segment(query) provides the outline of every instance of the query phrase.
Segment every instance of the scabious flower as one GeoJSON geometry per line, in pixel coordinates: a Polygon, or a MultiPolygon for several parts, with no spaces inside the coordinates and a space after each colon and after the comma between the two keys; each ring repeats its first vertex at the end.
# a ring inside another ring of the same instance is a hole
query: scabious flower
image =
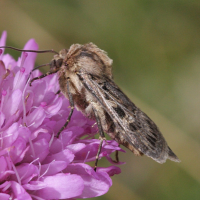
{"type": "MultiPolygon", "coordinates": [[[[97,168],[97,172],[90,166],[86,162],[94,161],[99,144],[99,140],[93,138],[94,135],[98,130],[93,121],[89,120],[79,112],[75,110],[68,127],[62,132],[59,138],[54,137],[67,119],[69,112],[69,105],[68,101],[62,94],[56,95],[56,93],[59,89],[57,74],[51,75],[40,80],[34,81],[31,87],[27,83],[27,79],[31,70],[33,69],[36,57],[36,53],[22,53],[21,57],[16,61],[8,54],[4,55],[4,49],[0,49],[0,199],[3,200],[11,199],[26,200],[36,199],[40,200],[45,199],[66,199],[89,198],[104,195],[112,184],[110,176],[120,173],[120,169],[116,166],[112,166],[105,168],[97,168]]],[[[99,158],[104,157],[111,161],[110,154],[117,150],[122,151],[115,141],[105,141],[99,158]]],[[[38,46],[32,38],[25,46],[24,49],[37,50],[38,46]]],[[[6,32],[3,32],[0,42],[0,46],[4,46],[6,39],[6,32]]],[[[40,72],[35,70],[32,77],[40,76],[40,72]]]]}

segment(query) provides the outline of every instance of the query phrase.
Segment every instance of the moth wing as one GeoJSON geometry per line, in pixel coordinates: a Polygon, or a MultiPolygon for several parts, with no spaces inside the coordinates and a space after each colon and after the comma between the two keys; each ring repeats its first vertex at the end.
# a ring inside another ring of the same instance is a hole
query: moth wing
{"type": "Polygon", "coordinates": [[[128,143],[141,152],[146,155],[150,157],[156,161],[163,164],[166,160],[168,158],[174,161],[179,162],[178,158],[168,146],[164,138],[155,123],[144,113],[138,108],[130,100],[110,78],[106,77],[100,77],[92,75],[85,73],[80,73],[79,76],[80,79],[87,89],[95,96],[97,100],[102,106],[110,116],[119,132],[128,143]]]}

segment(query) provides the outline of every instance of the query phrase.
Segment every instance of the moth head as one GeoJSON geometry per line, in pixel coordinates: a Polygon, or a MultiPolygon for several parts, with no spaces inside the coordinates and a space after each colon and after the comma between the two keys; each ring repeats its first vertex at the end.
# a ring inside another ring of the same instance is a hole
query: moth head
{"type": "Polygon", "coordinates": [[[55,54],[53,59],[51,60],[50,65],[50,70],[53,71],[58,71],[61,67],[63,65],[63,61],[66,56],[68,51],[67,49],[64,49],[60,51],[59,54],[55,54]]]}
{"type": "Polygon", "coordinates": [[[112,64],[113,60],[108,57],[106,52],[97,47],[94,43],[89,43],[84,45],[76,44],[71,45],[63,61],[64,65],[65,65],[67,70],[74,72],[84,71],[92,75],[96,75],[98,76],[105,75],[111,78],[112,78],[112,64]]]}

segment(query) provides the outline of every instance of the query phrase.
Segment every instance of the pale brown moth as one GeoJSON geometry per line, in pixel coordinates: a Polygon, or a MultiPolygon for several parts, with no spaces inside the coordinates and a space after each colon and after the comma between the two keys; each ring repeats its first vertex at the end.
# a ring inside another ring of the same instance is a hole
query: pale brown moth
{"type": "MultiPolygon", "coordinates": [[[[106,133],[113,139],[130,150],[136,155],[145,155],[152,158],[159,163],[164,163],[168,159],[179,163],[180,161],[170,148],[155,123],[133,103],[131,101],[120,89],[113,81],[112,70],[112,60],[108,57],[106,52],[100,49],[92,43],[89,43],[84,45],[76,44],[71,45],[69,49],[64,49],[55,54],[50,64],[50,71],[45,74],[35,78],[30,81],[30,86],[35,81],[51,74],[58,73],[60,89],[61,91],[69,101],[71,109],[67,120],[64,126],[60,130],[57,135],[59,138],[60,133],[64,130],[69,122],[74,110],[74,106],[88,117],[95,120],[98,126],[100,137],[99,136],[100,142],[95,164],[95,171],[102,145],[105,138],[104,132],[106,133]]],[[[29,50],[21,50],[25,52],[29,50]]]]}

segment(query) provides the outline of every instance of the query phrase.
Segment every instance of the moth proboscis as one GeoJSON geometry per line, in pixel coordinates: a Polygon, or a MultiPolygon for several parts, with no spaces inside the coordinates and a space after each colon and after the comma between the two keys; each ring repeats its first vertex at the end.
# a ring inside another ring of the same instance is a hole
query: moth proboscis
{"type": "MultiPolygon", "coordinates": [[[[69,101],[71,109],[67,121],[57,134],[57,138],[68,124],[73,113],[74,106],[90,119],[96,120],[100,136],[100,142],[95,164],[95,171],[96,169],[102,145],[105,138],[104,131],[113,139],[130,150],[136,155],[146,155],[159,163],[163,163],[168,159],[179,163],[180,161],[170,148],[155,123],[128,98],[113,81],[112,70],[112,60],[108,57],[106,52],[100,49],[92,43],[89,43],[84,45],[76,44],[71,45],[69,49],[63,49],[58,53],[52,50],[50,52],[56,53],[50,63],[50,71],[38,77],[32,79],[29,84],[31,85],[33,81],[43,78],[51,74],[58,73],[60,89],[61,91],[69,101]]],[[[38,52],[40,53],[48,51],[31,51],[29,52],[38,52]]],[[[28,51],[30,50],[20,50],[23,51],[28,51]]],[[[35,67],[32,71],[36,69],[35,67]]]]}

